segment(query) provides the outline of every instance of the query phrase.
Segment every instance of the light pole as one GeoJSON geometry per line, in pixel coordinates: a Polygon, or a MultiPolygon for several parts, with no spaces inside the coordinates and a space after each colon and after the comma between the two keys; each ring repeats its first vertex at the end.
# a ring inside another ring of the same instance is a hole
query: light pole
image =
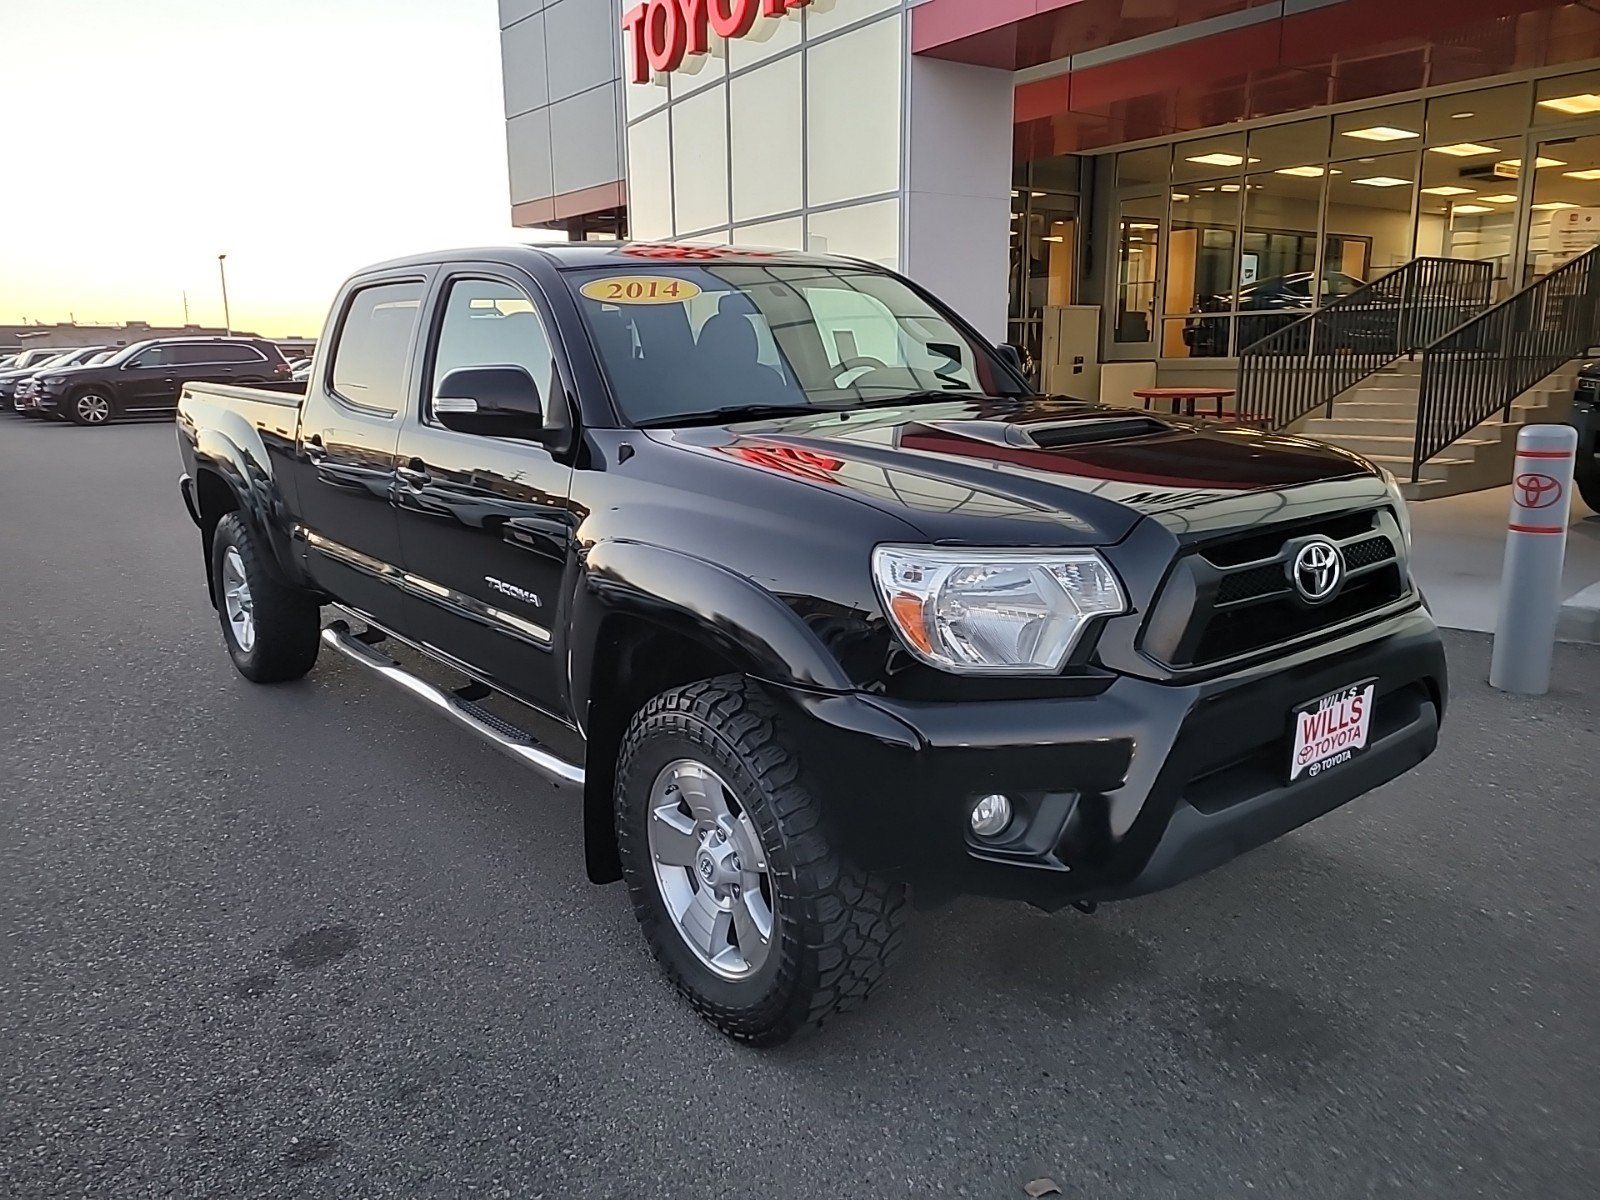
{"type": "Polygon", "coordinates": [[[225,330],[231,337],[231,317],[227,291],[225,261],[228,254],[222,253],[218,255],[219,270],[225,319],[225,330]]]}

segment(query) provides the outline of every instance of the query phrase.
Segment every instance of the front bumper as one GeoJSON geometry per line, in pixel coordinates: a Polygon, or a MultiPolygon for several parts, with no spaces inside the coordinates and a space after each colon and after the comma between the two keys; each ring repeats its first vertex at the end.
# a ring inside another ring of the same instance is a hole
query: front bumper
{"type": "Polygon", "coordinates": [[[1093,697],[961,703],[906,702],[862,694],[827,696],[787,691],[797,737],[830,802],[830,815],[852,853],[862,864],[914,882],[925,901],[966,893],[1023,899],[1052,908],[1077,900],[1123,898],[1160,890],[1226,862],[1394,779],[1433,753],[1447,690],[1447,668],[1438,631],[1426,611],[1418,608],[1277,661],[1198,683],[1174,684],[1123,676],[1093,697]],[[1369,676],[1378,679],[1369,746],[1352,761],[1316,777],[1287,782],[1293,708],[1369,676]],[[1010,796],[1020,815],[1001,844],[981,843],[968,832],[967,814],[976,797],[992,791],[1010,796]]]}

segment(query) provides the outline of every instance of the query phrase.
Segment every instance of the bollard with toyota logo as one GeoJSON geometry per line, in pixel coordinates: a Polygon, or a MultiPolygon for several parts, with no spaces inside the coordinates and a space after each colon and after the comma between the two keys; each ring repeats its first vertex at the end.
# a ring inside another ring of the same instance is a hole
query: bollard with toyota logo
{"type": "Polygon", "coordinates": [[[1555,636],[1561,600],[1560,586],[1571,503],[1578,435],[1570,426],[1534,425],[1523,429],[1518,436],[1507,539],[1490,676],[1490,686],[1512,693],[1542,696],[1548,689],[1555,636]]]}

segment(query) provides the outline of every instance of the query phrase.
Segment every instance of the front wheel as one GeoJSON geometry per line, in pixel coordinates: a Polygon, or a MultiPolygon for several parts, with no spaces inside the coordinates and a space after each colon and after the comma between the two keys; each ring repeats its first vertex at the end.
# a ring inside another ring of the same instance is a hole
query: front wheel
{"type": "Polygon", "coordinates": [[[781,737],[775,707],[757,685],[739,677],[723,677],[668,691],[649,702],[633,719],[623,741],[615,797],[618,846],[633,906],[652,953],[670,980],[704,1018],[733,1038],[759,1045],[773,1045],[863,1000],[879,981],[900,939],[906,907],[905,886],[876,878],[845,862],[829,833],[818,802],[802,780],[798,757],[781,737]]]}
{"type": "Polygon", "coordinates": [[[320,643],[320,608],[313,597],[281,580],[265,563],[266,548],[261,546],[249,526],[238,513],[229,513],[219,521],[212,541],[213,590],[226,648],[238,672],[256,683],[274,683],[300,678],[314,666],[320,643]]]}
{"type": "Polygon", "coordinates": [[[112,402],[108,393],[94,388],[79,393],[70,399],[67,408],[67,416],[73,423],[84,426],[96,426],[106,424],[110,419],[113,412],[112,402]]]}

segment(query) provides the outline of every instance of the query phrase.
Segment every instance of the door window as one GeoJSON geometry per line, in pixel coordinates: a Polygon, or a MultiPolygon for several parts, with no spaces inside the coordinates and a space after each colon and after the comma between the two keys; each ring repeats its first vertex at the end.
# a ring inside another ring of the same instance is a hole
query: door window
{"type": "Polygon", "coordinates": [[[429,401],[450,371],[465,367],[511,365],[525,368],[534,381],[547,412],[560,389],[552,348],[533,303],[519,288],[501,281],[482,279],[461,279],[451,282],[437,344],[429,393],[429,401]]]}
{"type": "Polygon", "coordinates": [[[173,353],[174,348],[169,346],[155,346],[142,351],[131,360],[128,365],[134,368],[151,368],[170,365],[174,362],[173,353]]]}
{"type": "Polygon", "coordinates": [[[332,390],[342,399],[362,407],[395,413],[401,408],[408,352],[419,312],[423,286],[418,280],[368,286],[355,292],[349,301],[336,343],[332,368],[332,390]]]}

